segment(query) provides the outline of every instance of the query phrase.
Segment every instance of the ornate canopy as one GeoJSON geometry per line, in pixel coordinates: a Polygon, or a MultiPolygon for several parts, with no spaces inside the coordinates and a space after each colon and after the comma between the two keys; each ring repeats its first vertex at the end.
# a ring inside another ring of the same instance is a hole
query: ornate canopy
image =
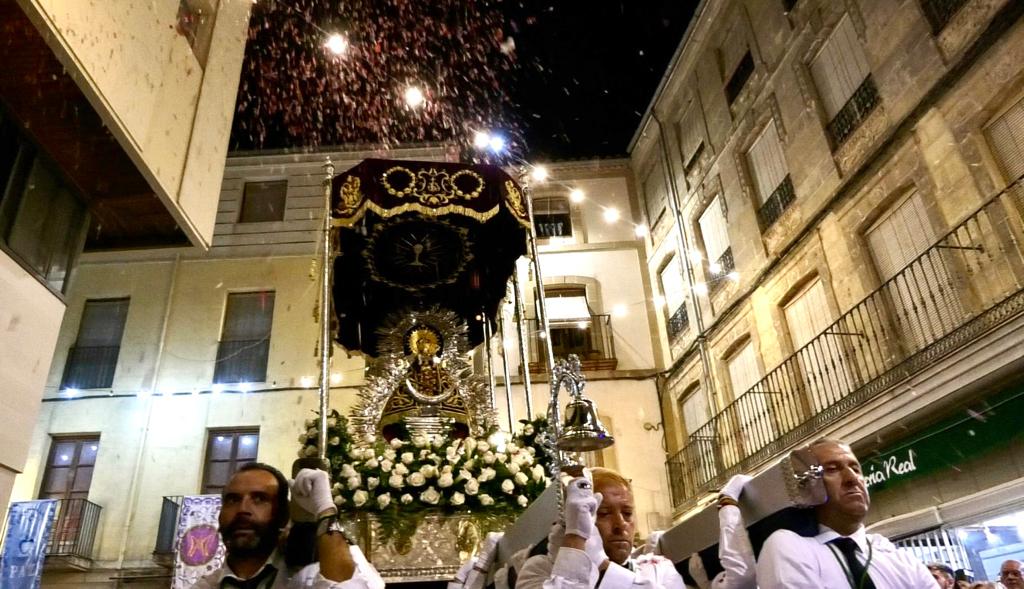
{"type": "Polygon", "coordinates": [[[492,322],[517,258],[525,253],[529,220],[521,188],[506,172],[495,166],[450,163],[369,159],[332,179],[332,219],[339,231],[340,253],[335,263],[334,302],[339,324],[338,340],[345,348],[377,356],[377,331],[396,310],[409,307],[424,309],[436,306],[455,312],[468,323],[470,345],[482,342],[482,324],[476,317],[482,314],[492,322]]]}

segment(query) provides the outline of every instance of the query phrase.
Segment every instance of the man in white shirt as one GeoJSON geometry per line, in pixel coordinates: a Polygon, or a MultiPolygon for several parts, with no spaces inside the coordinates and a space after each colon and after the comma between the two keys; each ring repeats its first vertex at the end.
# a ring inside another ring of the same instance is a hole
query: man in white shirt
{"type": "Polygon", "coordinates": [[[317,546],[320,561],[297,570],[288,567],[278,547],[281,534],[289,519],[288,481],[276,468],[262,463],[249,463],[240,468],[231,478],[222,493],[222,505],[219,517],[219,530],[226,548],[226,558],[222,566],[197,582],[192,589],[221,589],[228,588],[251,589],[384,589],[384,583],[356,546],[350,546],[337,520],[337,509],[334,505],[327,473],[319,470],[302,469],[292,484],[292,495],[297,507],[319,518],[317,546]]]}
{"type": "Polygon", "coordinates": [[[694,553],[689,560],[689,572],[700,589],[757,589],[753,550],[738,503],[744,487],[752,479],[749,475],[734,475],[721,490],[717,504],[719,521],[719,561],[723,570],[713,578],[709,579],[700,556],[694,553]]]}
{"type": "Polygon", "coordinates": [[[603,589],[629,589],[635,587],[650,589],[684,589],[683,580],[670,560],[660,555],[645,554],[635,558],[631,557],[635,527],[635,507],[630,482],[611,469],[596,468],[591,470],[593,482],[584,477],[573,479],[567,486],[563,510],[564,530],[558,529],[550,536],[548,553],[532,557],[524,564],[517,580],[516,589],[593,589],[599,586],[603,589]]]}
{"type": "Polygon", "coordinates": [[[757,563],[757,584],[762,589],[934,589],[937,584],[924,565],[910,554],[898,549],[883,536],[866,533],[863,524],[870,504],[870,500],[860,464],[848,445],[835,440],[823,439],[811,444],[810,449],[824,470],[824,482],[828,497],[825,503],[815,508],[820,533],[811,539],[787,530],[779,530],[773,533],[764,544],[757,563]]]}

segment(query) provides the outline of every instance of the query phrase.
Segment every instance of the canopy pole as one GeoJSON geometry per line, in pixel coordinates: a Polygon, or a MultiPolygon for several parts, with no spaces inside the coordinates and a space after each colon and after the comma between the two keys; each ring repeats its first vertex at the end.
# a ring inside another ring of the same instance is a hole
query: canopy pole
{"type": "Polygon", "coordinates": [[[514,425],[515,421],[514,414],[510,372],[506,339],[504,305],[500,305],[498,311],[498,322],[503,372],[505,394],[509,427],[509,432],[514,435],[515,431],[514,425]]]}
{"type": "Polygon", "coordinates": [[[524,302],[518,275],[518,263],[512,274],[513,293],[515,309],[520,361],[523,377],[523,381],[526,404],[526,415],[529,420],[533,420],[532,388],[529,367],[529,362],[524,302]]]}
{"type": "Polygon", "coordinates": [[[491,345],[492,331],[489,319],[485,311],[481,310],[480,316],[482,320],[484,341],[486,367],[487,371],[489,400],[492,410],[496,405],[496,396],[495,389],[496,387],[491,345]]]}
{"type": "Polygon", "coordinates": [[[549,378],[554,374],[555,361],[552,347],[550,343],[550,328],[547,315],[545,295],[542,272],[540,267],[538,250],[536,240],[535,231],[534,212],[532,200],[532,192],[529,184],[524,182],[524,198],[529,219],[528,242],[530,255],[532,259],[532,264],[536,296],[535,304],[540,328],[539,338],[544,340],[544,348],[546,353],[547,367],[549,378]]]}
{"type": "Polygon", "coordinates": [[[319,392],[318,457],[322,462],[326,462],[328,418],[330,387],[331,326],[330,316],[331,308],[330,298],[333,266],[331,236],[332,221],[331,212],[331,194],[334,166],[328,155],[323,165],[324,177],[324,203],[322,228],[320,297],[319,314],[320,323],[319,392]]]}

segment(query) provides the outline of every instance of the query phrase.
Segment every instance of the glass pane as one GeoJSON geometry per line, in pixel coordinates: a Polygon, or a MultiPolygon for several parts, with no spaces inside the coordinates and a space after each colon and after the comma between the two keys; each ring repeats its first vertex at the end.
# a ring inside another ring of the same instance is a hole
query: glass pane
{"type": "Polygon", "coordinates": [[[81,448],[78,463],[80,465],[94,465],[98,451],[99,445],[99,441],[84,441],[81,448]]]}
{"type": "Polygon", "coordinates": [[[92,466],[86,466],[77,468],[75,474],[72,491],[77,492],[83,492],[87,493],[90,487],[92,475],[94,470],[92,466]]]}
{"type": "Polygon", "coordinates": [[[211,460],[231,460],[231,451],[234,435],[227,433],[215,433],[211,432],[209,444],[210,448],[209,456],[211,460]]]}
{"type": "Polygon", "coordinates": [[[232,293],[228,295],[226,311],[222,337],[222,341],[254,341],[265,340],[270,336],[275,295],[273,291],[250,293],[232,293]]]}
{"type": "Polygon", "coordinates": [[[64,442],[56,442],[53,449],[51,464],[55,466],[69,466],[73,463],[76,447],[76,443],[72,441],[68,441],[64,442]]]}
{"type": "Polygon", "coordinates": [[[258,444],[258,434],[245,434],[239,436],[239,441],[237,451],[237,462],[242,463],[256,460],[258,444]]]}
{"type": "Polygon", "coordinates": [[[34,163],[8,239],[8,244],[21,258],[41,275],[45,275],[48,266],[51,249],[51,244],[47,243],[44,237],[47,233],[47,224],[54,194],[60,189],[55,177],[38,158],[34,163]]]}
{"type": "Polygon", "coordinates": [[[230,462],[210,462],[207,467],[206,486],[222,486],[226,485],[228,479],[232,473],[232,467],[230,462]]]}
{"type": "Polygon", "coordinates": [[[51,468],[47,474],[47,481],[42,493],[51,493],[59,495],[65,492],[69,483],[70,468],[51,468]]]}

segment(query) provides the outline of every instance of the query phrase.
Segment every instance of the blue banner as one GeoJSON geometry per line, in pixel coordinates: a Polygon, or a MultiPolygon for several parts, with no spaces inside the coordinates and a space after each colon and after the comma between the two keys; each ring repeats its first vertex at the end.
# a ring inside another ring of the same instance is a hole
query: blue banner
{"type": "Polygon", "coordinates": [[[57,500],[35,500],[11,503],[8,515],[3,551],[0,555],[0,587],[7,589],[39,589],[46,550],[57,506],[57,500]]]}

